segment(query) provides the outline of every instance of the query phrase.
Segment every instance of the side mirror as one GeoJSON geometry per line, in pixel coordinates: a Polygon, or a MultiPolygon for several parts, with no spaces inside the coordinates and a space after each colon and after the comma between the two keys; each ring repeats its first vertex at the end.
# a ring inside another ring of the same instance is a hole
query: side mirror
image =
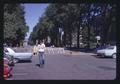
{"type": "Polygon", "coordinates": [[[7,55],[9,55],[9,53],[7,52],[4,53],[7,55]]]}

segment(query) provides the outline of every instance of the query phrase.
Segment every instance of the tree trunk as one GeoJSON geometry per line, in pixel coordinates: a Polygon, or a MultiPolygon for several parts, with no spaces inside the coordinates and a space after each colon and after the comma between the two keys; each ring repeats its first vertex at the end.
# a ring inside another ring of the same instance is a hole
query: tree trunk
{"type": "Polygon", "coordinates": [[[70,33],[70,49],[72,45],[72,33],[70,33]]]}
{"type": "Polygon", "coordinates": [[[64,36],[63,41],[63,45],[66,46],[66,31],[64,31],[64,36]]]}
{"type": "Polygon", "coordinates": [[[87,48],[90,49],[90,26],[88,22],[88,39],[87,44],[87,48]]]}
{"type": "Polygon", "coordinates": [[[78,32],[77,30],[77,48],[79,48],[79,41],[80,29],[80,21],[77,28],[78,32]]]}

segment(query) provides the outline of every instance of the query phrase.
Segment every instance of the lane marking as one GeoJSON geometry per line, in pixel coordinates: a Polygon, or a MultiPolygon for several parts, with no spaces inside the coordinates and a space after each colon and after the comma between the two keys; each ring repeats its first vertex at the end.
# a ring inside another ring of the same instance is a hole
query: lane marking
{"type": "Polygon", "coordinates": [[[18,76],[19,75],[28,75],[28,73],[14,73],[14,75],[18,76]]]}

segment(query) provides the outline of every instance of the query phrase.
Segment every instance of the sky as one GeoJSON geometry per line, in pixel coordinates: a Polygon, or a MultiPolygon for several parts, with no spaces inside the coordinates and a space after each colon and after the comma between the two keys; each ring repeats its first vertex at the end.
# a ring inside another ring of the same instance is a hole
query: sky
{"type": "Polygon", "coordinates": [[[44,14],[45,10],[48,5],[47,3],[39,3],[41,4],[35,3],[37,4],[23,4],[25,8],[24,10],[25,12],[25,18],[27,26],[29,26],[29,32],[27,33],[27,37],[25,38],[29,38],[31,31],[32,33],[33,28],[38,22],[39,18],[44,14]]]}

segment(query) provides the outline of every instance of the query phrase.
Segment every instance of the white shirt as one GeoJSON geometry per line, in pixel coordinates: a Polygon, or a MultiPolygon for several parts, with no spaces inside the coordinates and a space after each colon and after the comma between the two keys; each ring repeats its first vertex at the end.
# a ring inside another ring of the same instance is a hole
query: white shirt
{"type": "Polygon", "coordinates": [[[43,43],[39,45],[38,44],[39,52],[44,52],[45,50],[45,44],[43,43]]]}

